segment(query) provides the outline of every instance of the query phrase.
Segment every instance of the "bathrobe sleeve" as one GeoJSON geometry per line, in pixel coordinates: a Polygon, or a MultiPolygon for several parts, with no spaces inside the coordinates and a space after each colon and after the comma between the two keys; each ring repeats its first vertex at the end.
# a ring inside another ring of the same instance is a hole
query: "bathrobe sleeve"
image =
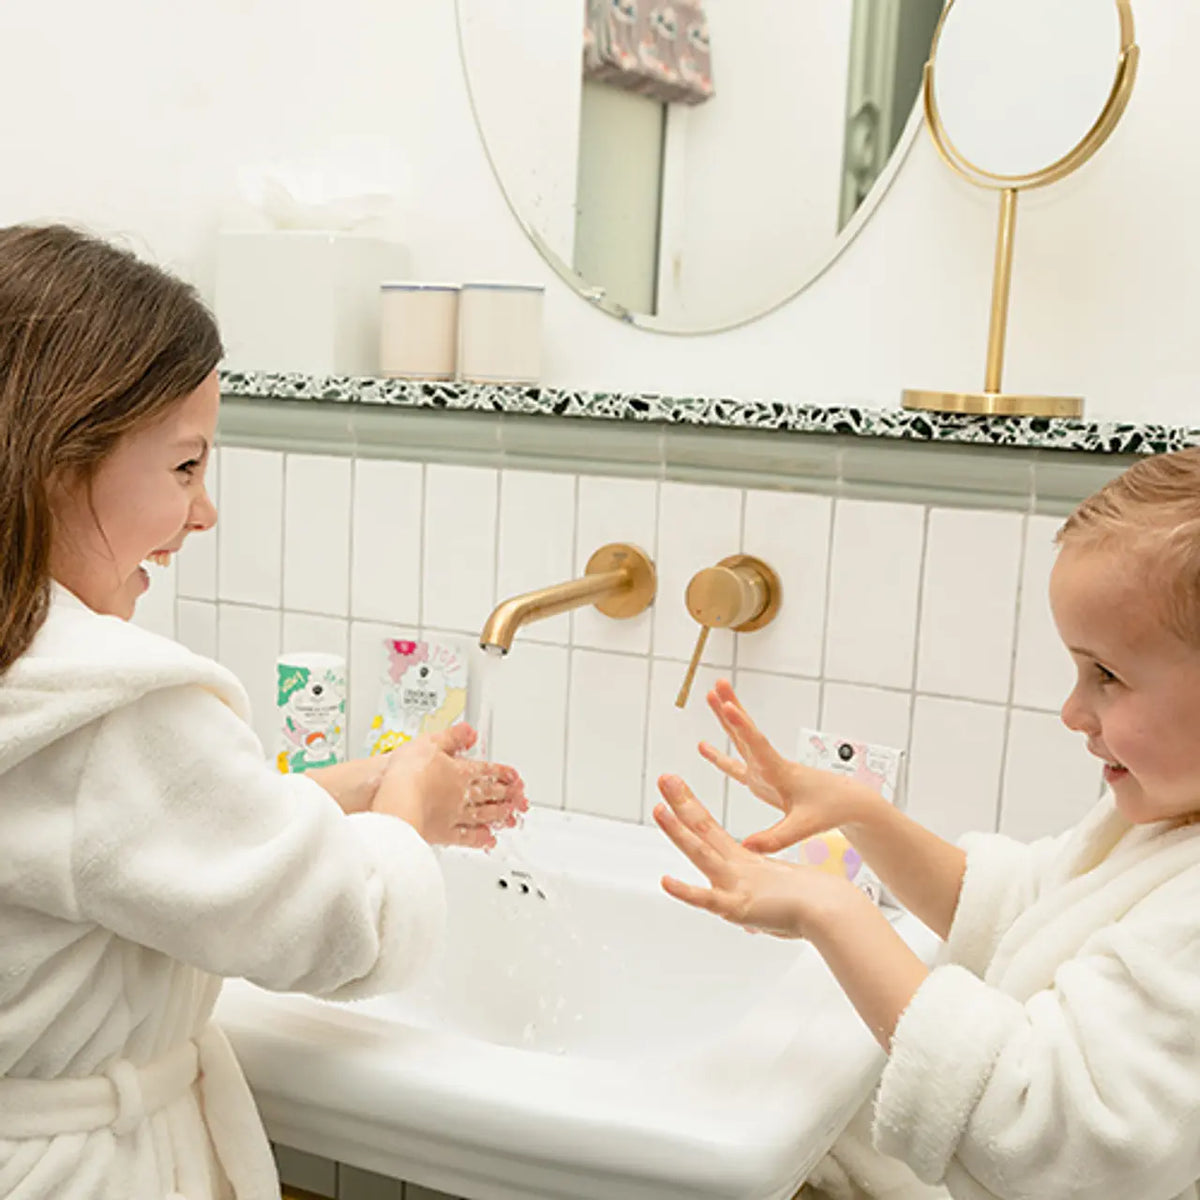
{"type": "Polygon", "coordinates": [[[878,1150],[906,1162],[926,1183],[944,1183],[957,1200],[995,1197],[1001,1200],[1112,1200],[1116,1197],[1155,1200],[1181,1195],[1200,1177],[1200,868],[1194,868],[1148,895],[1121,920],[1094,933],[1055,971],[1052,984],[1023,1002],[990,986],[960,965],[939,966],[923,983],[898,1023],[876,1103],[874,1138],[878,1150]]]}
{"type": "Polygon", "coordinates": [[[445,913],[441,873],[433,853],[412,827],[395,818],[369,813],[347,817],[323,788],[302,776],[278,774],[268,766],[255,733],[216,696],[196,685],[159,690],[99,720],[78,780],[70,863],[78,914],[128,939],[220,976],[243,976],[265,988],[346,999],[398,988],[423,966],[441,935],[445,913]]]}
{"type": "Polygon", "coordinates": [[[962,965],[982,977],[1000,940],[1016,919],[1039,898],[1048,872],[1065,848],[1074,831],[1026,844],[999,834],[968,834],[958,842],[966,854],[966,866],[955,915],[946,940],[944,960],[962,965]]]}

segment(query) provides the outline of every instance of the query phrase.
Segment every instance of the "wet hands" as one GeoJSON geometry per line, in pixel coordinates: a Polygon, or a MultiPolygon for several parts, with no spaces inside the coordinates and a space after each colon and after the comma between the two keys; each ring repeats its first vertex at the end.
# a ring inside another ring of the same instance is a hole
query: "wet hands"
{"type": "Polygon", "coordinates": [[[467,725],[456,725],[442,732],[420,736],[392,751],[373,803],[373,810],[396,816],[408,822],[431,844],[489,848],[495,845],[495,829],[515,826],[518,814],[529,809],[522,779],[512,767],[460,757],[476,743],[477,733],[467,725]]]}
{"type": "Polygon", "coordinates": [[[755,796],[783,812],[783,818],[768,828],[744,839],[746,849],[766,854],[778,851],[811,836],[854,821],[863,803],[871,804],[878,798],[868,789],[851,779],[799,764],[782,756],[753,722],[727,680],[720,680],[707,696],[707,703],[733,744],[740,759],[723,754],[706,741],[699,744],[700,755],[738,783],[747,787],[755,796]]]}
{"type": "Polygon", "coordinates": [[[809,937],[839,913],[862,900],[859,892],[849,881],[796,864],[781,862],[750,850],[722,828],[681,779],[670,775],[659,779],[659,789],[668,805],[657,805],[653,814],[660,828],[705,876],[710,886],[690,884],[670,876],[662,877],[662,888],[672,897],[749,929],[767,932],[780,937],[809,937]]]}

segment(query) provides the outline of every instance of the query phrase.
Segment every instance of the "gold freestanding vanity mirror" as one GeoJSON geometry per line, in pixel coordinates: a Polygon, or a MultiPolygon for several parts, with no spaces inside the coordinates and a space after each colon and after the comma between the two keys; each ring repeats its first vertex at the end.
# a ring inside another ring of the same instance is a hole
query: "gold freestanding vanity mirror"
{"type": "Polygon", "coordinates": [[[904,390],[905,408],[996,415],[1080,416],[1083,398],[1003,393],[1002,375],[1018,196],[1020,191],[1045,186],[1071,173],[1088,160],[1108,138],[1127,106],[1139,58],[1129,0],[948,0],[935,34],[924,76],[923,95],[927,127],[940,155],[954,171],[976,185],[1000,191],[1000,214],[996,245],[985,379],[982,391],[904,390]]]}

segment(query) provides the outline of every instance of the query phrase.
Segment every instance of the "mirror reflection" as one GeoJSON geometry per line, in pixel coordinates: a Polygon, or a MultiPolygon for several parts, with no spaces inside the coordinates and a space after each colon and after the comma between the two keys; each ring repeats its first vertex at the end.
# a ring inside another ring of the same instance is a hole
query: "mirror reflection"
{"type": "Polygon", "coordinates": [[[669,332],[707,332],[743,323],[784,302],[817,276],[858,231],[882,195],[920,122],[915,103],[943,0],[491,0],[457,0],[461,51],[477,123],[495,173],[518,220],[553,267],[596,305],[638,326],[669,332]]]}

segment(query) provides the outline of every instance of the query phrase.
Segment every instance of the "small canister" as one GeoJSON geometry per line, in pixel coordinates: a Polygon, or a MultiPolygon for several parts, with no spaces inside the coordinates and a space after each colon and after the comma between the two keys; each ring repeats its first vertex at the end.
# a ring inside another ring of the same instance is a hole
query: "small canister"
{"type": "Polygon", "coordinates": [[[318,652],[300,652],[281,655],[277,661],[277,702],[279,737],[276,765],[281,773],[302,773],[310,769],[330,766],[345,760],[345,724],[346,668],[345,659],[338,655],[318,652]]]}
{"type": "Polygon", "coordinates": [[[403,282],[386,282],[381,285],[380,310],[380,369],[383,376],[435,380],[451,380],[455,378],[460,289],[458,284],[403,282]]]}
{"type": "Polygon", "coordinates": [[[463,283],[461,292],[458,331],[458,378],[463,381],[489,383],[538,383],[541,373],[542,327],[544,285],[513,283],[463,283]]]}

